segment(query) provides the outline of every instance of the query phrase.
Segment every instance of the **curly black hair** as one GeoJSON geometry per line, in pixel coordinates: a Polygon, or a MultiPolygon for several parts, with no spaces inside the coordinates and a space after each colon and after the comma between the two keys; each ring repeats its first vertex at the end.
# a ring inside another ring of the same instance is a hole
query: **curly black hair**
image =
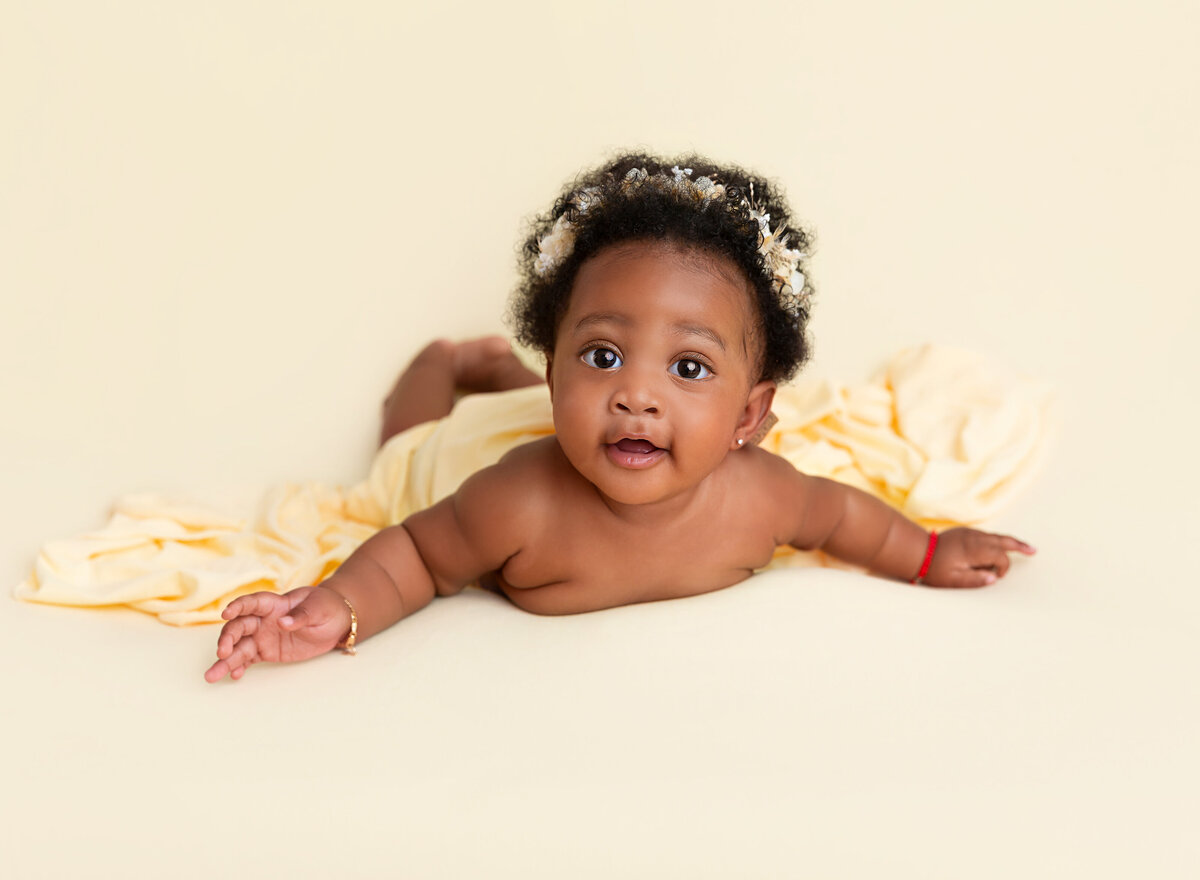
{"type": "Polygon", "coordinates": [[[759,321],[756,329],[761,345],[760,378],[780,382],[790,379],[808,358],[811,351],[805,333],[812,287],[805,277],[801,291],[780,282],[760,250],[763,240],[761,228],[751,211],[769,215],[772,228],[786,227],[788,247],[800,252],[798,268],[809,251],[813,236],[792,221],[791,213],[779,189],[769,181],[733,165],[719,165],[697,155],[667,159],[631,152],[577,178],[564,190],[549,212],[535,218],[520,253],[520,282],[512,297],[509,318],[516,339],[545,354],[552,354],[559,325],[566,312],[574,281],[583,263],[603,250],[618,244],[637,241],[658,242],[725,258],[737,266],[752,288],[759,321]],[[569,253],[556,262],[543,256],[542,241],[562,226],[564,217],[573,236],[569,253]],[[705,196],[709,182],[725,189],[722,197],[705,196]],[[688,186],[672,185],[689,168],[688,186]],[[638,185],[648,180],[657,185],[638,185]]]}

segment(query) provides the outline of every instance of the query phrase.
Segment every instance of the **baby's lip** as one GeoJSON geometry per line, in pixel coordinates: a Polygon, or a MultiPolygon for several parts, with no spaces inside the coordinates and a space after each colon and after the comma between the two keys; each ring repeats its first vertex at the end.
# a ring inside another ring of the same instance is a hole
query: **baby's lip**
{"type": "Polygon", "coordinates": [[[668,450],[658,446],[644,436],[622,436],[607,445],[607,454],[610,460],[620,467],[637,470],[651,467],[668,455],[668,450]]]}
{"type": "Polygon", "coordinates": [[[646,438],[638,438],[624,437],[612,445],[622,452],[634,454],[648,454],[653,452],[660,448],[646,438]]]}

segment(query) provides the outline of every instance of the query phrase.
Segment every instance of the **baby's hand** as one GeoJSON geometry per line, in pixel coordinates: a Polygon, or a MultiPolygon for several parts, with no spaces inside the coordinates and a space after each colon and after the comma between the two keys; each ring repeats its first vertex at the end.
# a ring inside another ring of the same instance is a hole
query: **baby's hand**
{"type": "Polygon", "coordinates": [[[1008,552],[1019,552],[1030,556],[1036,552],[1035,548],[1015,538],[983,532],[968,528],[955,528],[940,533],[934,554],[928,571],[921,582],[929,585],[943,587],[978,587],[991,584],[1007,573],[1010,563],[1008,552]]]}
{"type": "Polygon", "coordinates": [[[227,621],[218,637],[217,660],[205,673],[206,681],[217,682],[227,674],[234,680],[240,679],[250,665],[262,661],[287,662],[304,660],[330,651],[349,631],[351,620],[349,608],[338,593],[326,587],[301,587],[282,594],[259,592],[240,597],[229,604],[221,614],[227,621]]]}

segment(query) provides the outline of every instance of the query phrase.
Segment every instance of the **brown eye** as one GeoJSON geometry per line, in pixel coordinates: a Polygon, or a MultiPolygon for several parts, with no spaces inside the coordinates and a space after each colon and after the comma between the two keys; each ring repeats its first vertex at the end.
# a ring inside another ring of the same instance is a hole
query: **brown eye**
{"type": "Polygon", "coordinates": [[[696,360],[686,358],[675,362],[671,368],[671,372],[680,377],[686,379],[702,379],[707,378],[712,374],[708,367],[696,360]]]}
{"type": "Polygon", "coordinates": [[[599,346],[586,350],[581,358],[587,365],[604,370],[613,369],[621,365],[621,359],[614,351],[605,347],[599,346]]]}

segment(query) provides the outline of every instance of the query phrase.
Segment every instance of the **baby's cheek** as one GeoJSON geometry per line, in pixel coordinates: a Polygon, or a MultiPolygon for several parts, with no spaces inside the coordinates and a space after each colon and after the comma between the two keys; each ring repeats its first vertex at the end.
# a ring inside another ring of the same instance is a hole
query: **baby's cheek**
{"type": "Polygon", "coordinates": [[[676,445],[681,453],[685,453],[695,464],[710,468],[716,467],[729,451],[729,446],[732,441],[734,424],[726,419],[706,418],[688,418],[680,421],[675,429],[676,445]]]}
{"type": "Polygon", "coordinates": [[[553,411],[554,425],[559,444],[569,459],[578,467],[580,459],[586,451],[599,443],[601,433],[596,423],[595,417],[590,415],[587,408],[577,398],[569,401],[556,402],[553,411]]]}

